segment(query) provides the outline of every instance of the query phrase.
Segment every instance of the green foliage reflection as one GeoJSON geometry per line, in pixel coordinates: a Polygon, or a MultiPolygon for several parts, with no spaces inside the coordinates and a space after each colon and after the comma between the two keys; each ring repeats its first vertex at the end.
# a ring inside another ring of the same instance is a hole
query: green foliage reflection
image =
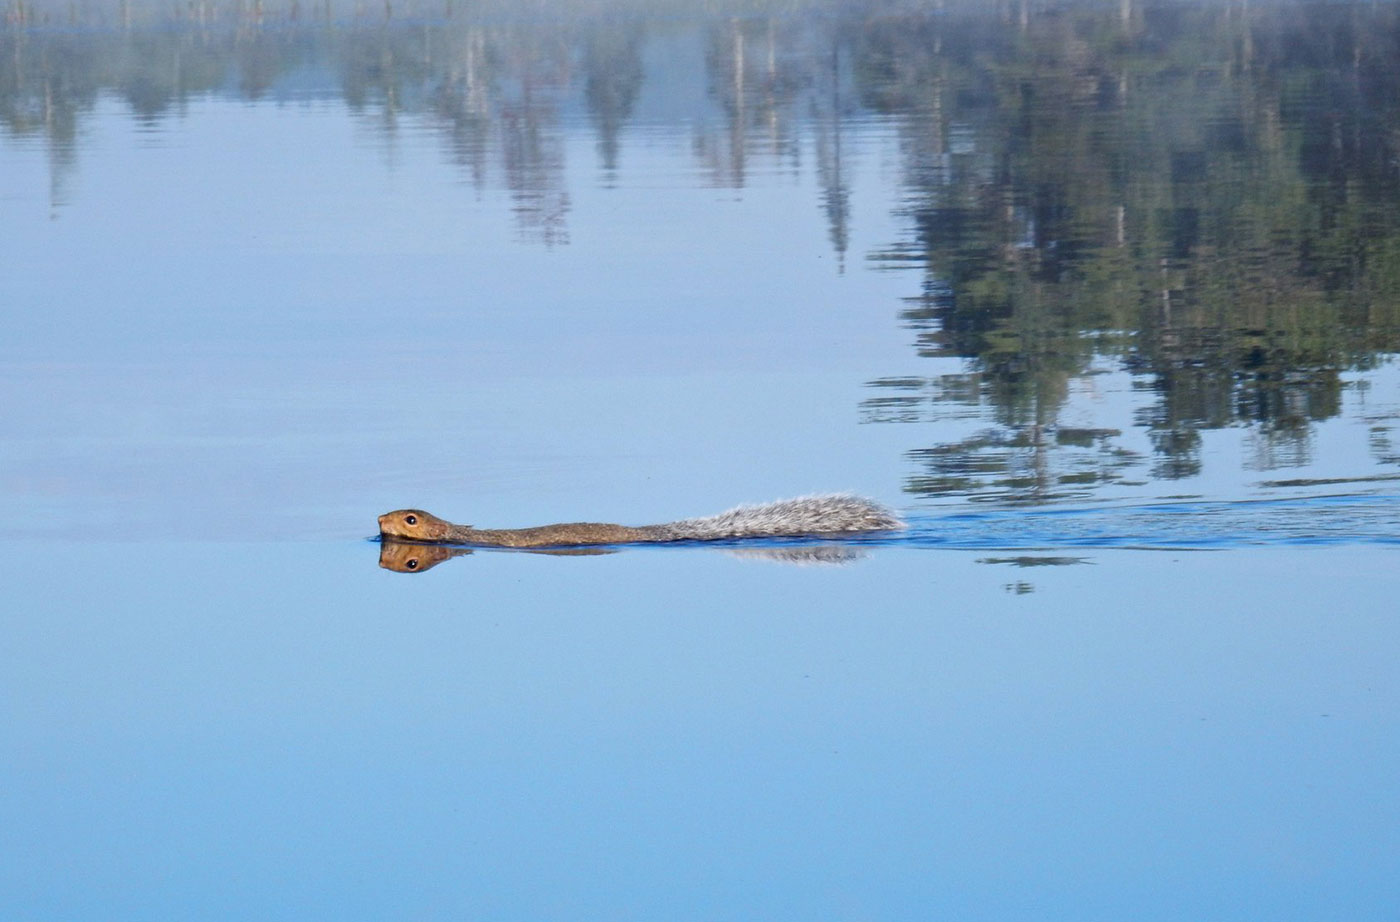
{"type": "MultiPolygon", "coordinates": [[[[680,102],[670,117],[691,126],[697,182],[742,189],[759,157],[796,168],[810,150],[829,240],[843,268],[850,243],[849,131],[874,119],[896,130],[906,234],[867,257],[876,267],[918,271],[922,284],[901,310],[920,356],[960,360],[956,373],[873,380],[863,414],[869,422],[975,419],[991,425],[954,442],[914,449],[910,493],[1043,501],[1083,493],[1096,485],[1187,478],[1202,472],[1202,432],[1248,426],[1260,469],[1306,463],[1315,424],[1341,412],[1346,372],[1373,369],[1400,345],[1400,13],[1394,5],[1298,2],[1272,4],[1152,2],[1047,4],[739,3],[700,12],[684,7],[520,12],[504,6],[407,8],[396,4],[192,3],[141,20],[125,2],[105,15],[57,1],[12,5],[0,38],[0,131],[45,142],[57,208],[78,158],[83,119],[104,97],[120,99],[138,121],[169,119],[199,96],[334,98],[374,129],[392,134],[408,118],[428,125],[473,184],[506,187],[522,238],[547,245],[567,245],[570,198],[564,166],[566,122],[592,130],[605,185],[627,169],[626,130],[648,80],[669,87],[680,102]],[[1062,418],[1072,392],[1104,373],[1130,372],[1144,399],[1132,424],[1149,435],[1130,450],[1116,429],[1069,428],[1062,418]]],[[[1387,426],[1377,426],[1372,451],[1378,464],[1396,464],[1387,426]]]]}
{"type": "MultiPolygon", "coordinates": [[[[1339,413],[1343,371],[1370,368],[1400,342],[1397,308],[1400,87],[1395,8],[1304,4],[1249,8],[1236,5],[1128,4],[1007,17],[901,17],[868,25],[857,34],[859,79],[867,104],[899,120],[905,135],[912,237],[878,258],[925,269],[924,291],[903,312],[923,354],[967,358],[977,385],[969,392],[964,374],[952,385],[968,399],[991,402],[999,428],[961,443],[913,452],[927,472],[910,481],[909,490],[929,494],[978,491],[1046,500],[1090,479],[1139,475],[1105,437],[1093,465],[1047,436],[1064,405],[1068,384],[1107,362],[1142,376],[1158,398],[1137,423],[1148,427],[1155,457],[1150,476],[1172,479],[1200,472],[1200,430],[1242,424],[1257,428],[1264,468],[1306,460],[1309,425],[1339,413]]],[[[944,381],[875,381],[882,394],[865,403],[870,419],[882,418],[895,400],[906,418],[947,413],[944,381]]]]}

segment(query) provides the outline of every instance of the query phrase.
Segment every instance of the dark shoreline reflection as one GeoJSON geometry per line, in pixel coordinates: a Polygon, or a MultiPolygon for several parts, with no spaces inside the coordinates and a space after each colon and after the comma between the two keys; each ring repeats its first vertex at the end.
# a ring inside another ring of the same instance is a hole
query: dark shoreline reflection
{"type": "MultiPolygon", "coordinates": [[[[1188,479],[1203,473],[1203,432],[1241,426],[1250,432],[1253,469],[1305,467],[1315,454],[1316,424],[1340,415],[1349,372],[1371,372],[1400,351],[1400,59],[1400,10],[1392,5],[1293,2],[1256,6],[1127,0],[1112,5],[801,5],[773,15],[520,14],[435,8],[198,3],[160,19],[126,4],[102,14],[72,5],[11,3],[0,42],[0,133],[41,143],[49,156],[52,208],[61,211],[82,156],[83,126],[104,99],[120,99],[137,123],[155,125],[202,97],[336,102],[386,137],[413,123],[437,134],[445,155],[475,187],[507,190],[521,239],[554,247],[570,243],[567,136],[584,125],[592,133],[604,186],[628,175],[628,132],[649,83],[673,88],[686,108],[651,115],[688,132],[696,181],[731,190],[751,184],[756,161],[796,171],[810,149],[831,250],[846,265],[853,200],[846,138],[856,121],[877,120],[897,133],[905,236],[867,256],[871,267],[918,271],[920,283],[901,311],[919,356],[960,360],[957,373],[875,378],[860,409],[867,423],[978,420],[983,426],[960,439],[910,448],[909,494],[1037,503],[1089,497],[1100,487],[1188,479]],[[1067,426],[1062,417],[1074,385],[1104,373],[1127,373],[1144,401],[1130,425],[1148,438],[1132,446],[1121,429],[1067,426]]],[[[1372,421],[1372,464],[1400,464],[1389,409],[1372,421]]]]}

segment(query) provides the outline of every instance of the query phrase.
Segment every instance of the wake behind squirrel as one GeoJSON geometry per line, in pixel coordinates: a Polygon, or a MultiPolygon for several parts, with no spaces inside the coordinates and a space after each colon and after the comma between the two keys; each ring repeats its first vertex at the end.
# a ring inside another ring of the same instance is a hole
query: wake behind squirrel
{"type": "Polygon", "coordinates": [[[628,526],[605,523],[565,523],[518,529],[484,529],[454,524],[417,509],[396,510],[378,517],[382,539],[494,547],[529,548],[738,539],[756,537],[837,537],[905,528],[905,524],[887,508],[870,500],[848,494],[831,494],[796,498],[764,504],[740,506],[717,515],[656,525],[628,526]]]}

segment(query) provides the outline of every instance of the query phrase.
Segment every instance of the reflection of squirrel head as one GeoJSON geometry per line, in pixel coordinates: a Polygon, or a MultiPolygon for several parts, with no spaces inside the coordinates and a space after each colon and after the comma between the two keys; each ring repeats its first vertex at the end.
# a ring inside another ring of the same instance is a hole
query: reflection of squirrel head
{"type": "Polygon", "coordinates": [[[453,525],[421,510],[413,509],[403,509],[384,514],[378,517],[381,536],[386,537],[418,541],[443,541],[449,539],[453,525]]]}
{"type": "Polygon", "coordinates": [[[386,539],[381,544],[379,560],[380,567],[394,572],[413,573],[425,571],[452,557],[471,553],[470,549],[433,545],[402,543],[386,539]]]}

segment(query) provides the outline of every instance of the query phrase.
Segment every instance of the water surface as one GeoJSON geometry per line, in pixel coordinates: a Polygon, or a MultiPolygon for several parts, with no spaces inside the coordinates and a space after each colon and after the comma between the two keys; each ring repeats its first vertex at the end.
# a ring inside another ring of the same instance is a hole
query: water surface
{"type": "Polygon", "coordinates": [[[1394,918],[1400,823],[1400,635],[1393,616],[1400,485],[1400,149],[1400,11],[1384,3],[822,4],[722,9],[286,4],[11,4],[0,36],[0,580],[0,916],[12,918],[1394,918]],[[656,548],[571,556],[475,551],[407,575],[380,569],[374,516],[407,505],[488,528],[585,519],[640,524],[716,512],[738,503],[841,488],[880,498],[910,520],[909,532],[865,541],[656,548]]]}

